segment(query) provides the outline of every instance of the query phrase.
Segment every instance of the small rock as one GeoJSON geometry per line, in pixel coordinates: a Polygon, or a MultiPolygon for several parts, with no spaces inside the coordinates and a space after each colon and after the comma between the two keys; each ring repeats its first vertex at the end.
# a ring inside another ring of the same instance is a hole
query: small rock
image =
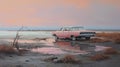
{"type": "Polygon", "coordinates": [[[44,61],[51,62],[52,62],[56,59],[59,59],[56,57],[51,57],[44,59],[44,61]]]}
{"type": "Polygon", "coordinates": [[[25,60],[25,62],[29,62],[29,60],[25,60]]]}
{"type": "Polygon", "coordinates": [[[16,67],[24,67],[21,65],[16,65],[16,67]]]}
{"type": "Polygon", "coordinates": [[[14,57],[10,55],[9,57],[14,57]]]}

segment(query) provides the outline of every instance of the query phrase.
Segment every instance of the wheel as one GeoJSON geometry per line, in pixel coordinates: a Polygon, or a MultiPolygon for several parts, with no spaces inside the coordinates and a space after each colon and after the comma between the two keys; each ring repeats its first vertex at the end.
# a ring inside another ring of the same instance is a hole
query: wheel
{"type": "Polygon", "coordinates": [[[71,35],[71,40],[74,41],[76,40],[76,37],[72,36],[71,35]]]}
{"type": "Polygon", "coordinates": [[[56,36],[55,37],[55,41],[58,41],[59,38],[56,36]]]}
{"type": "Polygon", "coordinates": [[[86,37],[86,40],[90,40],[90,37],[86,37]]]}

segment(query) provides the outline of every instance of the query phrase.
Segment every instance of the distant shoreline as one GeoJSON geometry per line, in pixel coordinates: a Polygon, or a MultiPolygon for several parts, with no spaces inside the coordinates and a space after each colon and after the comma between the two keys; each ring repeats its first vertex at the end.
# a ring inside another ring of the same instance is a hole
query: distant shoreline
{"type": "MultiPolygon", "coordinates": [[[[104,29],[106,30],[102,29],[86,29],[86,30],[99,31],[120,31],[120,30],[110,30],[104,29]]],[[[57,30],[21,30],[24,31],[59,31],[57,30]]],[[[2,30],[5,31],[18,31],[16,30],[2,30]]],[[[2,31],[1,29],[0,31],[2,31]]]]}
{"type": "MultiPolygon", "coordinates": [[[[108,29],[87,29],[85,30],[95,31],[108,32],[120,32],[120,29],[110,29],[112,30],[108,29]]],[[[57,30],[20,30],[23,31],[59,31],[57,30]]],[[[16,30],[0,30],[1,31],[18,31],[16,30]]]]}
{"type": "MultiPolygon", "coordinates": [[[[20,30],[23,31],[58,31],[56,30],[20,30]]],[[[18,31],[16,30],[3,30],[6,31],[18,31]]],[[[1,29],[0,31],[2,31],[1,29]]]]}

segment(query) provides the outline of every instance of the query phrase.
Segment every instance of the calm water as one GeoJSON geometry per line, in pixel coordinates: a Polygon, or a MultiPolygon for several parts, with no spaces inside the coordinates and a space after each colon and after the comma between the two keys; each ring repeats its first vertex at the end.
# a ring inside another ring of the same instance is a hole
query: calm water
{"type": "Polygon", "coordinates": [[[51,43],[51,44],[55,45],[50,47],[49,47],[35,48],[30,51],[35,52],[46,54],[71,54],[75,55],[80,54],[89,54],[87,53],[102,51],[108,48],[109,48],[111,47],[107,47],[95,45],[88,44],[75,41],[72,41],[75,43],[71,43],[71,41],[68,42],[64,41],[57,41],[59,42],[51,43]]]}
{"type": "MultiPolygon", "coordinates": [[[[19,38],[27,39],[40,38],[48,38],[52,37],[52,35],[50,31],[20,31],[19,34],[21,37],[19,38]]],[[[10,39],[15,37],[17,32],[15,31],[0,31],[0,39],[10,39]]]]}
{"type": "MultiPolygon", "coordinates": [[[[22,36],[19,38],[24,39],[28,39],[41,38],[51,38],[52,36],[52,31],[20,31],[19,34],[20,35],[22,36]]],[[[0,31],[0,39],[11,39],[12,38],[13,39],[16,35],[17,31],[0,31]]],[[[107,33],[116,32],[120,32],[120,31],[95,31],[98,32],[109,32],[107,33]]]]}

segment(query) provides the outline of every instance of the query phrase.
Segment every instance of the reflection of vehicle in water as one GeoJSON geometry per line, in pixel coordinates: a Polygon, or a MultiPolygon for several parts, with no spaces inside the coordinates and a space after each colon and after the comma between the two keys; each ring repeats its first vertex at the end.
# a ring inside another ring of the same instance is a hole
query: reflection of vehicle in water
{"type": "Polygon", "coordinates": [[[72,51],[78,52],[85,51],[83,52],[88,51],[94,51],[95,47],[96,46],[92,46],[88,44],[84,44],[79,42],[73,41],[69,42],[63,41],[58,41],[55,43],[55,47],[56,46],[62,49],[72,51]]]}
{"type": "Polygon", "coordinates": [[[86,38],[84,39],[88,40],[92,37],[95,36],[96,33],[91,31],[85,30],[84,31],[83,27],[64,27],[59,30],[61,31],[57,31],[53,32],[53,35],[55,38],[57,40],[61,38],[65,39],[68,38],[72,40],[75,40],[79,38],[79,39],[82,38],[86,38]]]}

